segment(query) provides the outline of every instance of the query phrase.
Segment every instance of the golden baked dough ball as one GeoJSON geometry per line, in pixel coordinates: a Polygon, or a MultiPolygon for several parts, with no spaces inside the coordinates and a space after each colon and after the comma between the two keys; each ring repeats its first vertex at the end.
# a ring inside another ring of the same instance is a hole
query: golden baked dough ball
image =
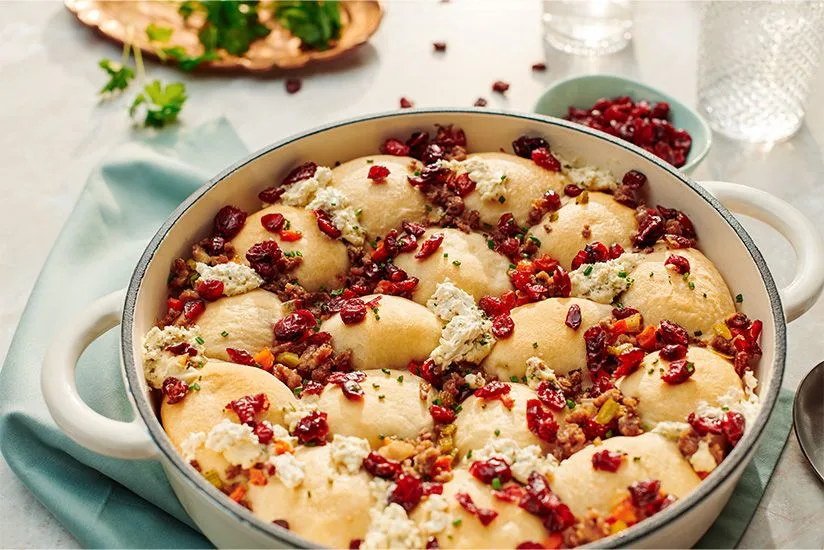
{"type": "Polygon", "coordinates": [[[317,291],[322,288],[333,289],[341,285],[342,279],[349,267],[348,251],[342,241],[328,237],[318,229],[316,217],[310,211],[281,204],[275,204],[248,216],[243,228],[231,241],[241,262],[247,265],[246,253],[253,245],[268,240],[275,240],[284,252],[300,251],[303,261],[293,270],[289,272],[289,276],[294,278],[310,292],[317,291]],[[289,242],[282,240],[278,234],[266,230],[261,224],[261,217],[273,213],[280,213],[289,221],[289,230],[301,232],[302,236],[299,240],[289,242]]]}
{"type": "Polygon", "coordinates": [[[531,234],[540,240],[539,254],[547,254],[559,261],[564,268],[570,269],[572,261],[576,254],[588,244],[599,241],[609,247],[616,242],[628,251],[632,247],[631,236],[638,228],[634,210],[615,201],[611,195],[599,192],[588,192],[588,202],[580,204],[573,200],[569,201],[556,212],[547,214],[542,221],[531,229],[531,234]],[[555,221],[549,221],[556,216],[555,221]]]}
{"type": "MultiPolygon", "coordinates": [[[[540,519],[519,507],[517,502],[510,502],[494,497],[491,487],[475,479],[466,469],[456,469],[452,480],[444,484],[443,497],[447,505],[446,513],[451,517],[444,530],[434,535],[442,548],[511,548],[524,541],[541,542],[549,535],[540,519]],[[485,527],[476,516],[466,511],[456,499],[457,493],[467,493],[478,508],[491,509],[498,513],[494,520],[485,527]]],[[[411,513],[411,518],[420,526],[425,525],[431,517],[428,513],[430,506],[424,501],[411,513]]]]}
{"type": "Polygon", "coordinates": [[[563,174],[542,168],[529,159],[525,159],[514,155],[497,152],[470,154],[465,162],[480,160],[487,175],[504,175],[503,186],[505,190],[505,201],[501,202],[498,197],[488,193],[488,198],[482,198],[481,185],[476,185],[476,190],[465,197],[465,204],[467,208],[478,210],[482,222],[496,225],[501,215],[511,212],[519,226],[527,223],[528,215],[534,201],[550,190],[561,194],[565,185],[570,183],[563,174]]]}
{"type": "Polygon", "coordinates": [[[273,342],[273,326],[283,315],[281,302],[275,294],[261,289],[257,289],[250,292],[229,297],[223,297],[214,302],[207,303],[206,309],[197,322],[205,347],[205,356],[230,361],[226,348],[245,350],[253,355],[265,347],[271,346],[273,342]]]}
{"type": "Polygon", "coordinates": [[[321,545],[333,548],[348,548],[350,541],[364,538],[370,522],[369,510],[374,501],[369,488],[370,477],[363,469],[354,475],[342,470],[336,470],[330,455],[330,444],[319,447],[298,447],[294,455],[301,465],[305,476],[301,484],[293,488],[286,487],[276,476],[270,478],[264,486],[249,485],[247,497],[256,516],[267,522],[280,519],[288,522],[290,531],[321,545]]]}
{"type": "Polygon", "coordinates": [[[513,288],[507,274],[509,259],[488,248],[487,240],[481,235],[474,233],[465,233],[457,229],[448,229],[431,228],[419,239],[419,243],[429,239],[430,235],[443,234],[444,238],[439,248],[431,255],[422,259],[415,259],[415,252],[400,254],[394,260],[395,265],[405,271],[408,275],[420,279],[412,300],[424,305],[434,292],[438,284],[443,282],[448,278],[457,286],[471,295],[476,301],[486,295],[499,295],[513,288]]]}
{"type": "MultiPolygon", "coordinates": [[[[522,383],[507,383],[511,388],[508,395],[514,402],[512,409],[507,408],[500,399],[489,400],[472,395],[463,402],[455,422],[456,429],[454,441],[461,457],[465,457],[470,450],[483,448],[490,440],[500,437],[511,439],[521,446],[536,445],[544,447],[544,443],[528,429],[526,417],[526,402],[537,397],[535,392],[522,383]]],[[[561,417],[556,414],[556,420],[561,417]]]]}
{"type": "MultiPolygon", "coordinates": [[[[380,300],[377,305],[377,313],[369,311],[363,321],[353,325],[345,325],[338,313],[322,323],[320,330],[330,333],[333,337],[332,344],[338,352],[352,350],[352,366],[357,370],[379,369],[383,368],[405,370],[411,360],[425,360],[438,344],[441,332],[441,322],[426,307],[407,299],[389,295],[381,295],[380,300]]],[[[378,295],[372,295],[361,298],[367,303],[378,295]]]]}
{"type": "Polygon", "coordinates": [[[661,481],[661,490],[682,499],[700,483],[700,479],[678,449],[675,443],[655,433],[647,433],[633,437],[614,437],[606,440],[599,446],[590,445],[563,461],[554,473],[553,490],[577,517],[584,516],[590,509],[601,515],[608,515],[618,503],[628,496],[628,487],[636,481],[657,480],[661,481]],[[627,453],[621,465],[616,472],[597,470],[592,466],[592,455],[603,450],[627,453]]]}
{"type": "Polygon", "coordinates": [[[415,188],[409,184],[407,178],[421,168],[421,163],[413,158],[387,155],[373,155],[348,161],[333,169],[331,186],[341,191],[347,198],[352,207],[362,210],[359,221],[364,230],[371,236],[384,235],[393,228],[398,228],[403,221],[418,221],[426,217],[426,202],[423,195],[415,188]],[[381,166],[389,169],[389,176],[377,183],[367,176],[373,166],[381,166]]]}
{"type": "Polygon", "coordinates": [[[638,309],[643,315],[645,325],[657,325],[662,320],[669,320],[683,326],[691,335],[698,331],[708,335],[713,325],[735,313],[734,302],[725,281],[713,263],[696,249],[684,249],[668,250],[662,245],[658,245],[655,252],[648,255],[629,275],[635,282],[619,299],[625,306],[638,309]],[[688,279],[663,264],[672,255],[682,256],[689,261],[690,271],[688,279]]]}
{"type": "Polygon", "coordinates": [[[659,422],[686,422],[687,416],[696,410],[698,404],[702,401],[713,407],[722,407],[722,398],[733,392],[740,393],[740,398],[744,397],[742,382],[731,363],[708,349],[692,345],[688,349],[686,360],[693,363],[695,370],[689,379],[682,383],[674,385],[664,382],[661,378],[662,372],[666,372],[670,362],[660,358],[658,352],[650,353],[645,357],[638,370],[619,381],[618,385],[624,395],[639,399],[637,411],[643,424],[651,428],[659,422]]]}
{"type": "Polygon", "coordinates": [[[611,306],[577,298],[551,298],[546,300],[514,308],[510,313],[515,326],[513,334],[508,339],[500,339],[481,365],[485,371],[507,381],[511,376],[524,377],[526,370],[526,361],[531,357],[539,357],[558,374],[565,374],[572,370],[586,367],[586,353],[583,335],[586,330],[611,314],[611,306]],[[582,323],[579,329],[574,330],[565,325],[569,307],[574,304],[578,305],[581,311],[582,323]]]}
{"type": "Polygon", "coordinates": [[[161,409],[161,421],[172,443],[181,451],[180,445],[190,434],[198,432],[208,433],[213,427],[225,419],[238,420],[235,413],[223,410],[227,404],[242,397],[262,393],[266,394],[271,405],[263,418],[274,424],[281,423],[283,419],[282,409],[297,402],[291,390],[274,376],[258,368],[215,360],[209,360],[201,371],[201,378],[197,381],[200,386],[200,391],[190,391],[181,402],[170,404],[164,399],[161,409]]]}
{"type": "Polygon", "coordinates": [[[422,430],[432,430],[433,421],[428,409],[429,403],[420,399],[420,386],[422,379],[404,370],[394,370],[387,369],[365,371],[366,379],[359,383],[364,393],[363,400],[350,400],[344,395],[339,386],[332,384],[326,386],[317,403],[318,409],[327,413],[330,433],[360,437],[368,440],[373,448],[378,448],[386,437],[415,438],[422,430]]]}

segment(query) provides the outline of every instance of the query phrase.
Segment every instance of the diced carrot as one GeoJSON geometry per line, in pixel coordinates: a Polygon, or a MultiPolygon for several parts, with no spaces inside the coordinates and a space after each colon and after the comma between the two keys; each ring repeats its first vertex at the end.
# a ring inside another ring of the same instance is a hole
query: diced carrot
{"type": "Polygon", "coordinates": [[[262,486],[267,484],[268,480],[262,469],[258,468],[250,468],[249,473],[250,483],[254,485],[262,486]]]}
{"type": "Polygon", "coordinates": [[[272,352],[267,347],[258,352],[253,358],[255,362],[260,365],[263,369],[268,371],[272,369],[274,364],[275,358],[272,352]]]}
{"type": "Polygon", "coordinates": [[[286,453],[290,453],[294,451],[291,446],[288,442],[281,440],[277,440],[277,438],[274,442],[274,450],[276,455],[280,455],[286,453]]]}
{"type": "Polygon", "coordinates": [[[243,485],[239,485],[229,494],[230,498],[236,502],[241,502],[246,494],[246,489],[243,485]]]}
{"type": "Polygon", "coordinates": [[[655,326],[649,325],[636,337],[638,343],[640,347],[646,351],[653,351],[656,346],[656,331],[655,326]]]}
{"type": "Polygon", "coordinates": [[[298,231],[283,229],[279,231],[279,235],[282,240],[286,242],[293,242],[302,239],[302,233],[298,231]]]}
{"type": "Polygon", "coordinates": [[[555,532],[550,534],[544,542],[544,547],[548,549],[557,549],[563,547],[563,537],[560,532],[555,532]]]}

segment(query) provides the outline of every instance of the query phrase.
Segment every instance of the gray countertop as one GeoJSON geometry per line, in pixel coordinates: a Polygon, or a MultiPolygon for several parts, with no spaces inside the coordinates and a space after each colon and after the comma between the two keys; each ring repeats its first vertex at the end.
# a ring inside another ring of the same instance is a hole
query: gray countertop
{"type": "MultiPolygon", "coordinates": [[[[636,5],[635,37],[630,47],[620,54],[594,59],[569,57],[542,46],[539,0],[499,2],[456,0],[447,4],[429,1],[387,2],[385,19],[371,43],[346,58],[296,73],[304,79],[303,90],[292,97],[285,93],[282,76],[260,78],[180,75],[151,64],[149,73],[164,78],[183,78],[189,87],[190,99],[183,113],[184,123],[190,127],[220,115],[226,116],[251,150],[306,128],[350,116],[396,108],[401,95],[409,97],[419,106],[470,106],[479,95],[488,99],[490,107],[528,111],[541,90],[558,77],[580,72],[611,72],[638,78],[694,105],[699,3],[647,2],[636,5]],[[502,78],[513,85],[505,98],[490,91],[491,83],[502,78]],[[449,44],[446,54],[433,54],[431,42],[444,39],[449,44]],[[533,74],[531,64],[545,59],[550,70],[533,74]]],[[[0,356],[1,363],[32,285],[91,168],[115,145],[134,138],[122,101],[98,106],[96,93],[105,80],[96,63],[100,57],[119,57],[120,49],[81,27],[59,2],[16,2],[0,2],[0,144],[4,170],[0,224],[0,356]]],[[[804,127],[792,140],[770,147],[744,145],[718,137],[707,159],[694,174],[695,179],[728,180],[764,189],[790,202],[815,222],[824,219],[824,150],[824,107],[812,101],[804,127]]],[[[792,437],[742,543],[742,547],[824,547],[821,512],[824,508],[824,490],[806,464],[792,437]]],[[[40,505],[0,459],[0,547],[77,547],[77,541],[40,505]]],[[[805,373],[824,357],[824,300],[820,300],[808,313],[790,325],[785,387],[794,389],[805,373]]],[[[777,233],[757,221],[743,220],[764,253],[779,285],[788,283],[793,273],[795,254],[777,233]]],[[[812,96],[821,98],[824,84],[820,71],[812,96]]]]}

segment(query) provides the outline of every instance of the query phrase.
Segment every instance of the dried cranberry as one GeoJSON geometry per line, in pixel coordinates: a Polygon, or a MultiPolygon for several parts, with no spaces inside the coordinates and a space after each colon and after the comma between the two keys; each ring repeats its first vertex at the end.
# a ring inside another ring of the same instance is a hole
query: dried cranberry
{"type": "Polygon", "coordinates": [[[280,341],[294,341],[298,340],[302,337],[310,330],[316,327],[317,322],[311,311],[307,310],[298,310],[280,319],[275,323],[274,332],[276,339],[280,341]]]}
{"type": "Polygon", "coordinates": [[[436,124],[437,130],[434,141],[444,147],[449,148],[456,146],[464,148],[467,144],[466,136],[463,130],[459,128],[454,128],[452,124],[443,126],[436,124]]]}
{"type": "Polygon", "coordinates": [[[503,94],[510,88],[510,84],[502,80],[498,80],[493,83],[492,88],[493,91],[503,94]]]}
{"type": "Polygon", "coordinates": [[[365,302],[359,298],[353,298],[346,301],[340,308],[340,315],[341,319],[345,325],[352,325],[357,324],[364,320],[367,314],[367,308],[365,302]]]}
{"type": "Polygon", "coordinates": [[[205,310],[205,304],[203,300],[197,299],[186,301],[183,306],[183,314],[185,319],[190,322],[196,321],[202,314],[205,310]]]}
{"type": "Polygon", "coordinates": [[[421,157],[422,162],[427,165],[432,165],[445,158],[445,149],[436,143],[430,143],[425,147],[421,157]]]}
{"type": "Polygon", "coordinates": [[[680,225],[682,230],[682,236],[689,238],[696,238],[697,236],[694,225],[691,220],[687,215],[680,211],[678,211],[675,218],[680,225]]]}
{"type": "Polygon", "coordinates": [[[547,411],[543,406],[540,400],[536,399],[529,399],[526,405],[526,416],[528,429],[539,438],[547,442],[551,442],[555,441],[559,427],[557,422],[551,412],[547,411]]]}
{"type": "Polygon", "coordinates": [[[734,411],[727,411],[724,416],[721,423],[723,432],[731,446],[735,447],[740,440],[744,433],[745,427],[745,419],[743,415],[734,411]]]}
{"type": "Polygon", "coordinates": [[[601,370],[606,369],[609,361],[609,356],[607,348],[607,331],[600,325],[594,325],[585,331],[584,336],[587,366],[591,374],[594,374],[601,370]]]}
{"type": "Polygon", "coordinates": [[[625,453],[619,452],[614,453],[608,450],[603,450],[592,454],[592,465],[595,470],[607,471],[608,472],[616,472],[622,464],[625,453]]]}
{"type": "Polygon", "coordinates": [[[423,488],[421,479],[413,475],[405,474],[401,474],[396,480],[394,489],[388,496],[388,502],[398,504],[405,509],[407,513],[411,512],[417,505],[420,501],[423,495],[423,488]]]}
{"type": "Polygon", "coordinates": [[[401,472],[401,463],[390,460],[375,452],[370,452],[364,460],[363,465],[364,469],[369,473],[374,476],[386,479],[392,479],[401,472]]]}
{"type": "Polygon", "coordinates": [[[175,404],[181,401],[186,397],[188,390],[188,385],[186,382],[174,377],[167,377],[163,382],[161,388],[162,393],[166,398],[168,404],[175,404]]]}
{"type": "Polygon", "coordinates": [[[661,374],[661,379],[668,384],[675,385],[685,382],[691,377],[695,370],[694,364],[683,359],[681,359],[670,363],[666,371],[661,374]]]}
{"type": "Polygon", "coordinates": [[[345,373],[339,372],[332,373],[328,378],[328,383],[337,385],[341,390],[345,397],[350,400],[358,401],[363,399],[364,393],[360,383],[366,379],[365,373],[358,371],[345,373]]]}
{"type": "Polygon", "coordinates": [[[664,344],[678,344],[686,346],[689,344],[689,333],[681,326],[669,320],[662,320],[659,326],[658,331],[664,344]]]}
{"type": "Polygon", "coordinates": [[[508,237],[512,237],[518,235],[521,231],[520,227],[517,224],[512,213],[504,213],[499,218],[497,224],[497,228],[500,233],[508,237]]]}
{"type": "Polygon", "coordinates": [[[582,318],[580,306],[576,304],[572,304],[569,308],[566,317],[565,321],[565,325],[574,330],[578,330],[582,323],[582,318]]]}
{"type": "Polygon", "coordinates": [[[251,425],[255,425],[257,415],[268,410],[270,405],[267,396],[262,393],[252,395],[247,395],[242,397],[227,404],[225,408],[235,413],[238,417],[241,423],[251,425]]]}
{"type": "Polygon", "coordinates": [[[275,203],[282,195],[285,191],[285,188],[280,186],[273,186],[267,188],[263,190],[258,194],[258,198],[263,202],[269,204],[275,203]]]}
{"type": "Polygon", "coordinates": [[[549,149],[549,144],[544,138],[537,137],[522,136],[512,142],[513,151],[516,155],[523,158],[531,159],[532,151],[539,148],[549,149]]]}
{"type": "Polygon", "coordinates": [[[295,427],[293,434],[303,444],[325,445],[329,430],[326,412],[313,411],[298,421],[295,427]]]}
{"type": "Polygon", "coordinates": [[[348,545],[349,550],[356,550],[360,549],[362,543],[362,539],[351,539],[349,543],[349,547],[348,545]]]}
{"type": "Polygon", "coordinates": [[[543,62],[537,62],[532,64],[531,68],[533,71],[542,72],[546,70],[547,68],[546,64],[543,62]]]}
{"type": "Polygon", "coordinates": [[[251,354],[243,349],[226,348],[226,352],[231,362],[238,364],[251,366],[255,366],[256,364],[251,354]]]}
{"type": "Polygon", "coordinates": [[[223,295],[224,289],[224,282],[217,280],[212,279],[208,280],[199,280],[196,285],[196,289],[199,295],[203,298],[210,301],[215,301],[223,295]]]}
{"type": "Polygon", "coordinates": [[[609,255],[610,259],[616,259],[620,257],[624,252],[623,247],[617,243],[613,243],[609,248],[609,255]]]}
{"type": "Polygon", "coordinates": [[[648,209],[646,213],[639,222],[639,227],[638,231],[633,237],[633,243],[640,248],[645,248],[654,245],[657,240],[663,236],[665,228],[664,219],[655,211],[648,209]]]}
{"type": "Polygon", "coordinates": [[[630,188],[637,189],[642,187],[647,183],[647,178],[644,174],[639,171],[635,170],[631,170],[626,172],[622,179],[622,183],[630,187],[630,188]]]}
{"type": "Polygon", "coordinates": [[[575,184],[569,184],[564,187],[564,193],[565,195],[573,198],[579,196],[584,190],[584,188],[579,186],[575,184]]]}
{"type": "Polygon", "coordinates": [[[481,97],[480,97],[472,104],[476,107],[484,107],[488,104],[487,100],[481,97]]]}
{"type": "Polygon", "coordinates": [[[399,102],[400,106],[400,108],[404,109],[407,108],[412,108],[414,105],[412,101],[405,97],[401,97],[399,102]]]}
{"type": "Polygon", "coordinates": [[[310,161],[302,164],[296,167],[290,171],[281,183],[282,186],[286,186],[294,183],[308,179],[314,176],[318,168],[316,163],[310,161]]]}
{"type": "Polygon", "coordinates": [[[326,211],[319,209],[313,211],[316,217],[318,229],[332,239],[338,239],[342,234],[341,230],[336,227],[333,222],[330,215],[326,211]]]}
{"type": "Polygon", "coordinates": [[[432,536],[427,539],[427,541],[425,547],[427,550],[434,549],[438,549],[440,548],[439,543],[437,537],[433,536],[432,536]]]}
{"type": "Polygon", "coordinates": [[[206,239],[201,243],[206,252],[213,256],[224,254],[225,250],[225,246],[226,242],[225,239],[219,236],[213,236],[210,238],[206,239]]]}
{"type": "Polygon", "coordinates": [[[279,271],[278,266],[283,259],[283,254],[277,242],[273,240],[268,240],[255,244],[246,251],[246,258],[250,265],[264,280],[271,281],[278,275],[279,271]]]}
{"type": "Polygon", "coordinates": [[[474,461],[469,468],[469,473],[483,483],[490,484],[496,479],[502,484],[512,480],[512,475],[509,464],[504,460],[498,456],[494,456],[484,461],[474,461]]]}
{"type": "Polygon", "coordinates": [[[533,150],[531,153],[531,158],[534,163],[543,168],[555,172],[561,172],[561,165],[557,158],[546,148],[539,148],[533,150]]]}
{"type": "Polygon", "coordinates": [[[542,381],[539,385],[536,390],[537,397],[546,405],[551,409],[557,412],[562,411],[567,405],[566,398],[562,390],[553,383],[549,381],[542,381]]]}
{"type": "Polygon", "coordinates": [[[700,437],[708,433],[719,434],[723,434],[723,428],[721,419],[710,417],[705,417],[699,416],[691,412],[687,419],[687,421],[700,437]]]}
{"type": "Polygon", "coordinates": [[[264,421],[259,423],[254,427],[253,432],[258,438],[259,443],[266,445],[272,441],[274,434],[273,430],[270,424],[264,421]]]}
{"type": "Polygon", "coordinates": [[[276,519],[272,521],[272,523],[278,525],[283,528],[289,530],[290,528],[288,521],[284,519],[276,519]]]}
{"type": "Polygon", "coordinates": [[[368,174],[368,178],[376,182],[383,183],[390,174],[390,170],[386,167],[381,165],[374,165],[369,168],[368,174]]]}
{"type": "Polygon", "coordinates": [[[640,480],[632,483],[628,488],[630,495],[631,501],[635,507],[643,509],[656,501],[660,495],[660,486],[661,484],[659,480],[640,480]]]}
{"type": "Polygon", "coordinates": [[[640,315],[640,313],[637,309],[629,307],[625,307],[621,308],[612,308],[612,316],[619,320],[624,319],[637,314],[640,315]]]}
{"type": "Polygon", "coordinates": [[[197,355],[198,351],[187,342],[180,342],[180,343],[166,347],[165,350],[171,353],[176,356],[179,356],[185,354],[193,357],[197,355]]]}
{"type": "Polygon", "coordinates": [[[525,491],[519,502],[519,507],[536,516],[542,518],[545,528],[553,533],[562,531],[574,524],[575,520],[574,516],[566,505],[550,490],[547,478],[537,472],[531,472],[525,491]]]}
{"type": "Polygon", "coordinates": [[[214,232],[218,235],[226,239],[231,239],[239,233],[245,223],[247,216],[246,212],[228,204],[219,210],[214,219],[214,232]]]}
{"type": "Polygon", "coordinates": [[[496,499],[506,502],[515,503],[520,501],[526,493],[525,490],[516,484],[509,484],[499,490],[493,490],[492,492],[496,499]]]}
{"type": "Polygon", "coordinates": [[[541,544],[537,542],[531,541],[524,541],[516,546],[516,550],[544,549],[545,547],[541,544]]]}
{"type": "Polygon", "coordinates": [[[482,387],[475,390],[474,395],[479,398],[487,400],[492,400],[497,399],[504,395],[509,394],[511,390],[511,385],[495,380],[487,383],[482,387]]]}
{"type": "Polygon", "coordinates": [[[414,256],[417,259],[424,259],[435,253],[440,246],[444,238],[444,233],[438,233],[430,236],[427,240],[422,242],[420,250],[417,251],[414,256]]]}
{"type": "Polygon", "coordinates": [[[469,513],[476,516],[478,518],[482,525],[487,526],[499,515],[495,510],[489,509],[479,508],[474,502],[471,496],[468,493],[460,492],[456,493],[455,497],[459,504],[469,513]]]}
{"type": "Polygon", "coordinates": [[[674,361],[686,358],[687,352],[687,347],[683,345],[679,344],[670,344],[664,346],[659,352],[659,356],[663,359],[670,361],[674,361]]]}
{"type": "Polygon", "coordinates": [[[285,88],[288,94],[294,94],[298,92],[302,87],[302,80],[298,78],[288,78],[285,82],[285,88]]]}
{"type": "Polygon", "coordinates": [[[446,42],[442,41],[436,41],[434,42],[433,43],[433,47],[435,51],[440,52],[446,51],[447,46],[446,42]]]}
{"type": "Polygon", "coordinates": [[[508,313],[503,313],[492,318],[492,332],[495,337],[499,339],[505,339],[511,336],[515,327],[514,321],[508,313]]]}
{"type": "Polygon", "coordinates": [[[452,422],[456,419],[456,414],[452,409],[439,405],[431,405],[429,409],[430,414],[436,423],[444,424],[448,424],[452,422]]]}
{"type": "Polygon", "coordinates": [[[550,297],[569,297],[572,289],[570,275],[560,266],[558,266],[553,273],[549,290],[550,297]]]}
{"type": "Polygon", "coordinates": [[[381,148],[381,153],[396,156],[407,156],[410,152],[410,147],[405,144],[402,141],[392,138],[385,141],[381,148]]]}
{"type": "MultiPolygon", "coordinates": [[[[301,398],[306,395],[320,395],[323,391],[324,385],[318,382],[309,380],[303,384],[303,388],[300,394],[301,398]]],[[[323,333],[316,333],[319,334],[325,334],[323,333]]]]}
{"type": "Polygon", "coordinates": [[[260,221],[262,226],[268,231],[274,233],[278,233],[283,227],[285,223],[285,218],[283,214],[277,213],[271,213],[263,216],[260,221]]]}
{"type": "Polygon", "coordinates": [[[645,356],[644,350],[634,347],[633,348],[623,351],[617,356],[618,367],[615,370],[614,375],[616,378],[628,375],[635,371],[639,367],[645,356]]]}
{"type": "Polygon", "coordinates": [[[664,265],[667,266],[672,266],[672,268],[677,274],[684,275],[690,273],[690,264],[688,259],[682,256],[678,255],[671,255],[665,260],[664,265]]]}

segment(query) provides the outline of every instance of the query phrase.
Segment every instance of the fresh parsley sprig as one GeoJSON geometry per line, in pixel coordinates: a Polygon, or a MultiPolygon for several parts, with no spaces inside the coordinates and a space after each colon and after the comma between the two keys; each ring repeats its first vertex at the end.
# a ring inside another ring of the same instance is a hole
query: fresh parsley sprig
{"type": "Polygon", "coordinates": [[[178,82],[171,83],[164,86],[159,80],[155,80],[144,86],[143,91],[136,96],[129,110],[129,114],[133,118],[144,108],[143,123],[146,127],[161,128],[168,124],[175,123],[187,99],[185,84],[178,82]]]}
{"type": "Polygon", "coordinates": [[[338,0],[324,0],[320,1],[304,0],[275,2],[275,19],[293,35],[301,40],[303,47],[320,50],[325,50],[331,47],[333,41],[339,39],[342,27],[340,6],[338,0]]]}
{"type": "Polygon", "coordinates": [[[130,83],[134,78],[135,74],[132,68],[126,65],[106,59],[101,59],[98,64],[106,73],[109,77],[109,80],[99,92],[100,95],[116,93],[127,89],[130,83]]]}

